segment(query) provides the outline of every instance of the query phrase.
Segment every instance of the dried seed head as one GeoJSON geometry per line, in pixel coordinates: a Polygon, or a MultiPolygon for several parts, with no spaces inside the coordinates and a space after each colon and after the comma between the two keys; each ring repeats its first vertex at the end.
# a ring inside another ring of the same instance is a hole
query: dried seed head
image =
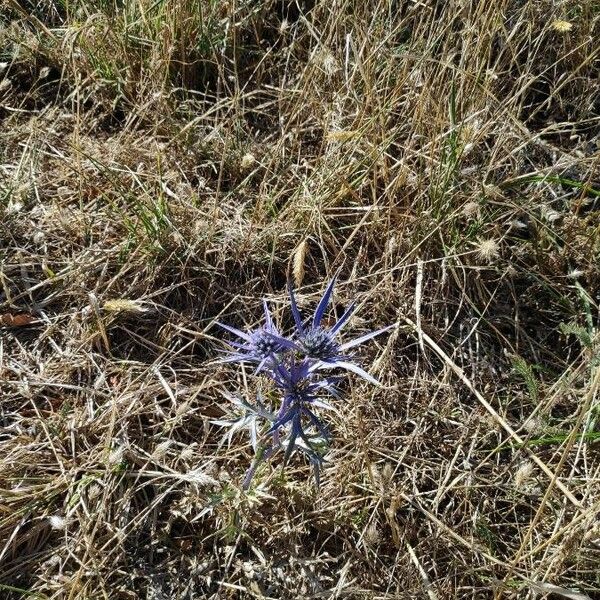
{"type": "Polygon", "coordinates": [[[325,51],[322,56],[322,67],[324,71],[328,77],[332,77],[339,69],[338,63],[335,57],[329,52],[325,51]]]}
{"type": "Polygon", "coordinates": [[[552,28],[557,31],[561,33],[565,33],[571,31],[573,27],[572,23],[569,22],[564,20],[556,20],[552,22],[552,28]]]}
{"type": "Polygon", "coordinates": [[[64,530],[66,526],[66,520],[62,517],[58,515],[53,515],[49,517],[49,521],[51,528],[57,530],[64,530]]]}
{"type": "Polygon", "coordinates": [[[157,445],[152,455],[153,458],[158,459],[163,458],[166,454],[171,445],[171,440],[167,440],[157,445]]]}
{"type": "Polygon", "coordinates": [[[367,545],[374,545],[381,539],[381,535],[376,523],[374,522],[369,525],[365,531],[363,538],[367,545]]]}
{"type": "Polygon", "coordinates": [[[124,456],[124,450],[122,445],[111,450],[108,457],[108,463],[113,466],[120,464],[123,460],[124,456]]]}
{"type": "Polygon", "coordinates": [[[187,460],[191,459],[194,455],[196,448],[197,444],[194,443],[184,448],[179,457],[183,460],[187,460]]]}
{"type": "Polygon", "coordinates": [[[111,299],[113,300],[108,300],[102,305],[102,309],[107,312],[116,313],[143,313],[147,311],[147,309],[143,308],[139,302],[137,301],[125,299],[111,299]]]}
{"type": "Polygon", "coordinates": [[[247,170],[253,166],[256,161],[256,159],[254,155],[250,153],[246,153],[242,158],[241,161],[240,166],[242,170],[247,170]]]}
{"type": "Polygon", "coordinates": [[[394,470],[392,464],[388,462],[386,462],[383,468],[382,474],[382,478],[385,483],[386,484],[390,484],[393,478],[394,472],[394,470]]]}
{"type": "Polygon", "coordinates": [[[472,201],[465,203],[462,209],[462,214],[466,217],[471,217],[476,216],[479,210],[479,203],[472,201]]]}
{"type": "Polygon", "coordinates": [[[497,241],[492,239],[488,239],[486,240],[479,240],[476,251],[478,257],[482,260],[487,262],[491,262],[499,256],[500,247],[497,241]]]}
{"type": "Polygon", "coordinates": [[[39,246],[43,245],[46,239],[46,235],[43,230],[39,230],[34,233],[32,237],[32,241],[35,245],[39,246]]]}
{"type": "Polygon", "coordinates": [[[296,250],[294,254],[293,261],[293,272],[294,282],[297,287],[301,286],[304,278],[305,270],[305,259],[307,254],[308,248],[308,240],[304,239],[299,245],[296,250]]]}
{"type": "Polygon", "coordinates": [[[538,417],[534,416],[526,420],[523,424],[523,428],[530,433],[535,433],[544,431],[546,428],[546,424],[543,420],[538,417]]]}
{"type": "Polygon", "coordinates": [[[515,474],[514,479],[514,484],[516,488],[521,488],[530,478],[533,473],[534,469],[533,463],[529,461],[525,461],[520,465],[515,474]]]}

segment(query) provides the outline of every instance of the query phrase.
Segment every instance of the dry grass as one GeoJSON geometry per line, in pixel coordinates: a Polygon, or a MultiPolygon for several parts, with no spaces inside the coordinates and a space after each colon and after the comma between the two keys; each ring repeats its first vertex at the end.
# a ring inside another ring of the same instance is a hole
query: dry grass
{"type": "Polygon", "coordinates": [[[387,598],[600,598],[599,321],[600,266],[599,39],[600,4],[592,0],[444,0],[261,0],[3,0],[0,35],[0,568],[1,599],[387,598]],[[310,467],[298,460],[282,473],[277,460],[259,471],[251,493],[241,492],[241,479],[251,457],[242,435],[227,448],[212,421],[228,411],[223,391],[252,392],[253,379],[211,362],[219,345],[215,319],[248,326],[259,320],[263,295],[286,323],[285,280],[295,278],[303,303],[315,302],[326,278],[341,267],[336,310],[356,296],[363,306],[351,326],[356,332],[398,322],[395,332],[371,345],[364,362],[385,384],[378,390],[353,379],[334,423],[335,438],[319,491],[310,482],[310,467]]]}

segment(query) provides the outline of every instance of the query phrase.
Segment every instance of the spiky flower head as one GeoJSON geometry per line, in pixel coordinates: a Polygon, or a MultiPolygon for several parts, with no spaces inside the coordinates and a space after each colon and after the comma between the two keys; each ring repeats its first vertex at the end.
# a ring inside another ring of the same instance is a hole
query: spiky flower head
{"type": "Polygon", "coordinates": [[[274,388],[267,402],[259,395],[255,406],[240,400],[231,400],[243,412],[237,419],[215,421],[215,423],[229,428],[228,441],[236,431],[249,429],[255,458],[244,479],[243,488],[249,487],[259,465],[280,450],[284,450],[284,465],[295,451],[307,456],[313,467],[318,484],[320,470],[329,441],[329,432],[319,415],[321,409],[334,410],[323,398],[327,395],[340,398],[337,386],[340,376],[323,375],[323,369],[339,368],[353,372],[373,383],[378,382],[359,366],[348,351],[389,329],[384,328],[345,342],[340,339],[340,332],[354,311],[355,303],[351,304],[336,323],[330,329],[321,324],[331,299],[336,279],[335,276],[328,285],[311,319],[306,323],[302,320],[291,284],[289,288],[291,308],[296,328],[291,336],[285,337],[279,332],[264,301],[265,324],[247,332],[219,323],[222,328],[236,336],[239,341],[229,341],[233,349],[226,354],[221,362],[249,362],[257,365],[256,372],[263,372],[269,377],[274,388]],[[269,407],[272,401],[278,402],[278,411],[269,407]]]}
{"type": "Polygon", "coordinates": [[[334,276],[328,285],[317,307],[309,325],[305,325],[299,311],[292,286],[289,284],[290,303],[295,324],[295,338],[292,343],[282,340],[278,340],[283,344],[318,362],[317,368],[326,367],[338,367],[355,373],[372,383],[378,383],[375,379],[355,363],[352,355],[346,352],[352,349],[390,329],[392,326],[386,327],[345,342],[339,341],[339,334],[348,321],[354,311],[356,303],[352,302],[335,324],[329,329],[322,326],[322,321],[332,296],[337,276],[334,276]]]}
{"type": "Polygon", "coordinates": [[[231,341],[228,343],[236,350],[227,353],[221,362],[246,362],[258,364],[256,371],[259,372],[268,364],[272,363],[275,358],[278,354],[286,349],[286,346],[279,341],[281,337],[274,323],[266,302],[267,301],[263,301],[263,305],[265,318],[265,324],[260,327],[249,332],[245,332],[238,329],[222,323],[217,323],[220,327],[237,336],[243,342],[231,341]]]}

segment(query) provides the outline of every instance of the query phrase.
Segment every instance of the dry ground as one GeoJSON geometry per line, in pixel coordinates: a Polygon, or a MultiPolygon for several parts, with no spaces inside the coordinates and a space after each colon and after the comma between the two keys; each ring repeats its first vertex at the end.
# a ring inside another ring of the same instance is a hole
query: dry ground
{"type": "Polygon", "coordinates": [[[305,599],[600,598],[599,321],[600,262],[599,75],[600,2],[589,0],[2,0],[0,25],[0,598],[95,599],[301,598],[305,599]],[[287,275],[297,278],[303,305],[314,305],[328,277],[340,267],[336,314],[354,297],[362,306],[349,327],[355,334],[394,322],[398,328],[365,348],[363,364],[384,383],[380,389],[351,377],[338,415],[330,416],[335,436],[319,490],[313,485],[310,466],[296,459],[282,472],[280,456],[259,472],[249,494],[239,486],[251,456],[244,434],[221,446],[222,431],[210,422],[231,414],[224,392],[254,393],[253,374],[213,362],[223,337],[214,325],[216,318],[240,327],[258,323],[264,296],[282,323],[291,323],[284,294],[287,275]]]}

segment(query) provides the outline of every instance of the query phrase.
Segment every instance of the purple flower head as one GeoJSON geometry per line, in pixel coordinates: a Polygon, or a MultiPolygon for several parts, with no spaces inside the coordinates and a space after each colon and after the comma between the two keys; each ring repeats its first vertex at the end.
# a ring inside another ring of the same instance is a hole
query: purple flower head
{"type": "Polygon", "coordinates": [[[248,489],[259,466],[280,451],[284,452],[284,465],[294,452],[305,455],[313,466],[317,483],[330,439],[328,428],[320,418],[321,410],[336,410],[323,399],[328,395],[339,399],[340,395],[336,386],[341,377],[325,374],[323,370],[338,368],[353,372],[372,383],[378,382],[357,364],[350,350],[391,328],[387,327],[348,341],[340,340],[340,333],[354,311],[355,302],[350,305],[335,324],[329,328],[323,325],[323,318],[330,303],[336,279],[335,276],[328,285],[311,319],[304,322],[299,312],[291,283],[289,289],[291,308],[295,324],[294,333],[289,337],[281,336],[264,301],[265,322],[262,326],[247,332],[219,323],[222,328],[239,338],[229,342],[232,349],[222,358],[222,362],[248,362],[256,365],[256,373],[263,371],[272,384],[266,405],[260,394],[254,405],[238,399],[231,400],[241,412],[236,419],[214,420],[215,424],[230,428],[225,440],[230,441],[235,433],[248,428],[255,457],[244,478],[243,487],[248,489]]]}
{"type": "Polygon", "coordinates": [[[335,385],[336,378],[329,378],[323,379],[314,377],[314,363],[306,358],[298,363],[292,356],[289,368],[279,363],[273,373],[273,380],[275,384],[282,392],[283,400],[277,417],[273,422],[270,432],[274,434],[276,443],[281,429],[289,426],[289,434],[285,441],[285,462],[294,450],[300,450],[307,454],[313,464],[321,462],[317,446],[323,441],[328,442],[330,437],[327,428],[314,412],[315,408],[332,409],[330,405],[323,401],[319,396],[323,391],[339,398],[335,385]],[[306,426],[311,426],[316,430],[316,434],[307,433],[306,426]]]}
{"type": "Polygon", "coordinates": [[[274,385],[283,392],[284,403],[316,403],[322,406],[323,402],[318,397],[320,393],[324,392],[339,398],[338,392],[335,385],[340,377],[316,377],[315,371],[317,366],[314,361],[305,358],[298,363],[292,355],[289,368],[279,362],[271,375],[274,385]]]}
{"type": "Polygon", "coordinates": [[[376,380],[359,366],[353,362],[353,356],[347,353],[347,351],[390,329],[393,325],[364,335],[344,343],[338,340],[338,335],[354,311],[356,302],[352,302],[337,322],[329,329],[324,328],[321,324],[323,317],[331,298],[336,280],[335,275],[325,290],[310,324],[305,325],[298,309],[294,293],[290,283],[289,287],[290,301],[296,329],[296,342],[291,342],[276,338],[280,343],[298,351],[308,358],[315,360],[322,364],[317,367],[339,367],[355,373],[372,383],[379,384],[376,380]]]}
{"type": "Polygon", "coordinates": [[[275,356],[286,349],[285,345],[281,343],[281,337],[274,323],[267,305],[266,301],[263,301],[265,320],[265,324],[262,326],[249,332],[245,332],[225,324],[221,323],[216,323],[222,328],[232,333],[242,340],[242,342],[230,341],[229,344],[236,349],[234,352],[229,352],[222,360],[222,362],[244,362],[255,363],[258,365],[256,371],[259,372],[272,361],[275,356]]]}

